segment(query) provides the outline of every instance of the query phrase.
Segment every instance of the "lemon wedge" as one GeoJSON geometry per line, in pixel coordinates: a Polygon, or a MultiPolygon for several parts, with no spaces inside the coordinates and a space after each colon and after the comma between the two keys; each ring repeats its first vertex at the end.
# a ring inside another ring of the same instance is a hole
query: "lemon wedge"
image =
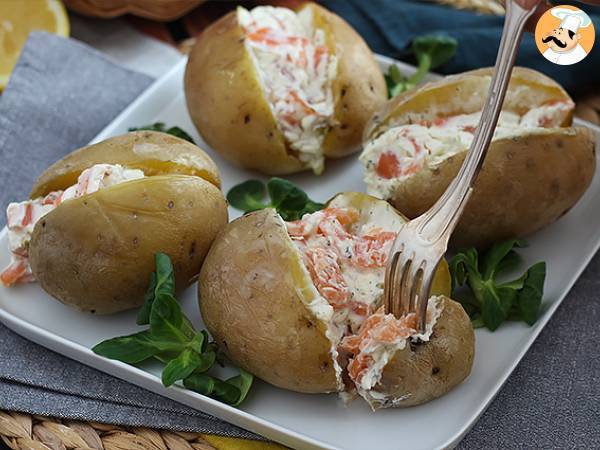
{"type": "Polygon", "coordinates": [[[0,91],[6,86],[8,79],[28,36],[31,31],[40,30],[51,32],[66,37],[69,33],[69,23],[66,11],[60,0],[0,0],[0,91]]]}

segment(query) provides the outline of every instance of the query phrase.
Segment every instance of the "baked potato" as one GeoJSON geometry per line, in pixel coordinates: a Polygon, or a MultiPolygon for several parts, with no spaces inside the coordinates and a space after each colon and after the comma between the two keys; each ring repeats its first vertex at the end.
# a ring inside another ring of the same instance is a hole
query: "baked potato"
{"type": "MultiPolygon", "coordinates": [[[[451,241],[454,247],[485,247],[496,241],[533,232],[551,223],[564,214],[576,203],[590,185],[596,166],[594,135],[588,129],[571,126],[574,104],[566,92],[554,81],[538,72],[523,68],[515,68],[511,80],[497,128],[473,192],[451,241]]],[[[406,216],[413,218],[428,210],[441,195],[458,172],[473,138],[490,82],[492,69],[487,68],[444,78],[393,99],[373,117],[365,130],[364,150],[360,158],[365,167],[364,179],[370,194],[388,200],[406,216]]]]}
{"type": "MultiPolygon", "coordinates": [[[[386,202],[360,193],[344,193],[333,198],[323,210],[305,216],[299,221],[285,222],[274,209],[266,209],[250,213],[230,223],[217,236],[201,270],[199,281],[200,308],[205,324],[215,340],[235,364],[278,387],[306,393],[323,393],[339,391],[356,391],[374,407],[411,405],[424,402],[441,395],[463,380],[470,373],[474,349],[474,335],[469,319],[460,305],[444,297],[433,297],[428,308],[428,332],[417,337],[415,329],[403,328],[409,334],[395,335],[393,341],[380,343],[387,350],[373,360],[377,367],[369,364],[369,378],[374,384],[365,390],[364,375],[351,361],[366,361],[362,345],[377,318],[414,327],[414,315],[397,319],[381,311],[385,262],[398,227],[405,219],[386,202]],[[376,401],[370,395],[385,396],[376,401]]],[[[431,290],[436,295],[448,294],[450,289],[447,263],[441,262],[431,290]]]]}
{"type": "Polygon", "coordinates": [[[220,182],[218,171],[211,159],[198,147],[181,139],[162,133],[143,131],[116,137],[77,150],[51,166],[39,178],[32,190],[31,200],[8,205],[8,222],[13,262],[1,275],[5,284],[36,279],[45,291],[63,303],[81,310],[99,314],[108,314],[141,306],[150,275],[154,269],[154,255],[158,252],[165,252],[173,261],[177,289],[183,289],[195,280],[205,256],[216,234],[228,221],[226,202],[219,188],[220,182]]]}
{"type": "Polygon", "coordinates": [[[199,38],[191,53],[186,67],[184,83],[188,110],[196,127],[206,142],[228,160],[242,167],[274,175],[288,174],[308,169],[321,174],[325,159],[342,157],[359,149],[364,127],[371,115],[384,104],[387,97],[385,81],[371,52],[363,40],[343,19],[314,3],[307,3],[296,12],[287,8],[260,6],[249,11],[241,7],[225,16],[207,28],[199,38]]]}

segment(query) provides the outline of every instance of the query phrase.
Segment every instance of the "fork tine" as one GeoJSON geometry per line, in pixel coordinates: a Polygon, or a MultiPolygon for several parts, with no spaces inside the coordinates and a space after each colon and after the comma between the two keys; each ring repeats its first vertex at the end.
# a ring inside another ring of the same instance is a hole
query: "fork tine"
{"type": "Polygon", "coordinates": [[[426,315],[432,282],[438,265],[439,265],[439,261],[435,264],[431,264],[423,266],[423,274],[422,283],[418,293],[417,306],[417,331],[420,333],[424,333],[426,328],[426,321],[427,317],[426,315]]]}
{"type": "Polygon", "coordinates": [[[398,307],[395,311],[395,316],[400,317],[409,312],[411,293],[414,281],[414,252],[406,259],[405,258],[401,268],[402,272],[402,277],[398,287],[399,291],[395,298],[398,305],[398,307]]]}
{"type": "Polygon", "coordinates": [[[412,313],[417,311],[417,308],[419,299],[419,295],[421,291],[423,282],[424,268],[426,265],[426,261],[422,261],[419,266],[414,265],[414,271],[413,278],[414,282],[410,294],[410,301],[409,305],[408,312],[412,313]]]}
{"type": "Polygon", "coordinates": [[[405,275],[406,266],[403,259],[403,255],[400,254],[396,264],[395,269],[393,280],[393,284],[391,287],[391,307],[390,311],[397,317],[401,314],[402,306],[401,296],[402,294],[402,285],[405,275]]]}
{"type": "Polygon", "coordinates": [[[397,252],[392,255],[386,267],[384,282],[384,309],[386,314],[393,312],[393,304],[394,286],[397,284],[396,280],[397,270],[397,266],[400,254],[397,252]]]}
{"type": "Polygon", "coordinates": [[[404,268],[401,257],[403,255],[399,255],[397,262],[396,262],[394,274],[392,279],[393,283],[391,287],[391,301],[390,305],[392,314],[397,315],[400,307],[401,286],[404,268]]]}

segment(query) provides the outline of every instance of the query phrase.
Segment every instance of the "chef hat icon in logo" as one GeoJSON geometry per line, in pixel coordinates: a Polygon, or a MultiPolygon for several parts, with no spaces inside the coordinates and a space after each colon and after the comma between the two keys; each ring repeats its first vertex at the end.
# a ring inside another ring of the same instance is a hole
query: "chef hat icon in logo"
{"type": "Polygon", "coordinates": [[[548,10],[538,21],[535,35],[537,47],[545,58],[551,62],[561,65],[571,65],[583,60],[591,50],[594,42],[594,26],[589,16],[583,11],[578,8],[567,5],[561,5],[548,10]]]}

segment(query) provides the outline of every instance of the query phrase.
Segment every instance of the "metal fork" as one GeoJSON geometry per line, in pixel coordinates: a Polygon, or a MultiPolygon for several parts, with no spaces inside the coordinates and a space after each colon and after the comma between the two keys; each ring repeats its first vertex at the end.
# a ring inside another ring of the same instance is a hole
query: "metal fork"
{"type": "Polygon", "coordinates": [[[419,333],[425,331],[427,305],[434,274],[447,249],[449,239],[472,193],[474,183],[481,168],[497,123],[526,21],[533,13],[540,0],[521,0],[527,7],[522,7],[513,0],[507,0],[505,21],[494,72],[481,118],[468,153],[458,174],[440,198],[427,212],[401,226],[389,255],[385,273],[384,300],[385,311],[399,317],[408,313],[416,313],[419,333]]]}

